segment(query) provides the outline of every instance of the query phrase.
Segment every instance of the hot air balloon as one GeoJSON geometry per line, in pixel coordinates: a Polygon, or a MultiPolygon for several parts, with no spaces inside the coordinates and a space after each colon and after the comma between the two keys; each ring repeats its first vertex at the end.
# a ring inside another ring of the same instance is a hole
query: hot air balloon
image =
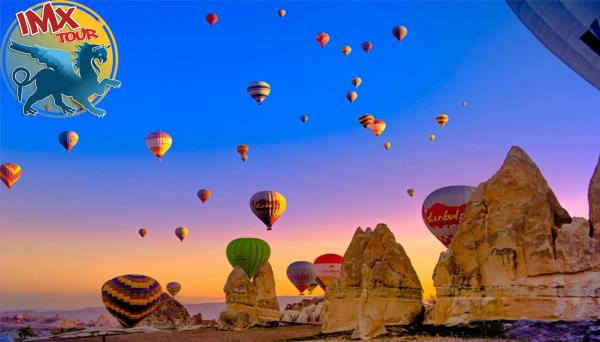
{"type": "Polygon", "coordinates": [[[166,287],[169,294],[173,297],[181,290],[181,286],[180,283],[176,282],[169,282],[166,287]]]}
{"type": "Polygon", "coordinates": [[[248,156],[246,155],[242,155],[241,158],[242,161],[244,162],[248,160],[248,156]]]}
{"type": "Polygon", "coordinates": [[[271,88],[268,82],[262,81],[257,81],[249,84],[247,88],[248,94],[260,105],[266,98],[270,94],[271,88]]]}
{"type": "Polygon", "coordinates": [[[407,189],[407,194],[411,197],[412,197],[416,194],[416,190],[414,188],[411,188],[407,189]]]}
{"type": "Polygon", "coordinates": [[[391,148],[391,142],[385,142],[384,145],[385,149],[388,150],[391,148]]]}
{"type": "Polygon", "coordinates": [[[270,247],[266,241],[255,238],[238,238],[229,243],[226,249],[227,258],[230,264],[234,267],[238,266],[242,268],[251,280],[260,266],[264,261],[268,260],[271,252],[270,247]]]}
{"type": "Polygon", "coordinates": [[[167,133],[163,132],[151,132],[146,138],[146,145],[157,158],[159,161],[168,150],[169,150],[172,145],[172,140],[171,136],[167,133]]]}
{"type": "Polygon", "coordinates": [[[320,281],[324,284],[322,285],[324,292],[331,281],[339,277],[343,261],[343,257],[339,255],[335,254],[325,254],[316,258],[314,262],[314,269],[317,276],[317,281],[320,281]]]}
{"type": "Polygon", "coordinates": [[[358,120],[359,120],[359,123],[366,129],[370,127],[373,123],[375,120],[375,119],[372,115],[368,114],[363,114],[365,115],[360,116],[358,120]]]}
{"type": "Polygon", "coordinates": [[[281,9],[278,11],[278,15],[281,17],[284,17],[286,14],[287,13],[285,9],[281,9]]]}
{"type": "Polygon", "coordinates": [[[2,181],[6,186],[9,190],[20,178],[22,173],[22,169],[18,164],[12,163],[5,163],[0,166],[0,177],[2,181]]]}
{"type": "Polygon", "coordinates": [[[352,84],[357,88],[361,85],[362,81],[362,79],[360,77],[356,77],[352,79],[352,84]]]}
{"type": "Polygon", "coordinates": [[[316,281],[316,276],[315,279],[313,281],[306,290],[308,291],[309,295],[312,295],[313,292],[316,287],[319,286],[317,282],[316,281]]]}
{"type": "Polygon", "coordinates": [[[425,198],[422,208],[422,216],[426,226],[436,238],[442,242],[447,247],[448,247],[457,228],[464,214],[469,198],[475,189],[475,187],[461,185],[459,186],[450,186],[441,188],[434,191],[425,198]]]}
{"type": "Polygon", "coordinates": [[[329,42],[330,38],[330,37],[327,33],[323,32],[320,33],[315,36],[318,43],[319,43],[321,47],[323,47],[329,42]]]}
{"type": "Polygon", "coordinates": [[[436,137],[435,136],[434,134],[430,134],[428,138],[430,141],[434,141],[436,137]]]}
{"type": "Polygon", "coordinates": [[[287,276],[290,281],[298,290],[300,295],[304,295],[304,291],[309,288],[311,284],[315,281],[316,275],[313,266],[313,264],[307,261],[297,261],[290,264],[287,268],[287,276]]]}
{"type": "Polygon", "coordinates": [[[516,15],[541,43],[573,70],[597,88],[600,89],[600,3],[596,1],[557,1],[507,0],[508,4],[516,15]]]}
{"type": "Polygon", "coordinates": [[[242,144],[241,144],[236,147],[237,152],[240,154],[242,161],[246,161],[248,158],[247,154],[249,150],[249,149],[248,145],[242,144]]]}
{"type": "Polygon", "coordinates": [[[443,127],[448,121],[448,115],[444,114],[439,114],[435,119],[437,123],[443,127]]]}
{"type": "Polygon", "coordinates": [[[302,123],[306,123],[308,121],[308,117],[307,115],[303,115],[302,117],[301,115],[301,121],[302,123]]]}
{"type": "Polygon", "coordinates": [[[362,49],[366,52],[364,53],[369,53],[372,49],[373,48],[373,44],[370,42],[363,42],[361,45],[362,49]]]}
{"type": "Polygon", "coordinates": [[[369,127],[369,128],[373,133],[376,136],[380,136],[386,128],[386,123],[382,120],[377,119],[373,121],[373,122],[369,127]]]}
{"type": "Polygon", "coordinates": [[[148,229],[146,228],[142,228],[138,230],[138,234],[143,238],[148,234],[148,229]]]}
{"type": "Polygon", "coordinates": [[[407,28],[404,26],[395,26],[392,31],[393,36],[399,41],[403,40],[404,38],[407,34],[407,28]]]}
{"type": "Polygon", "coordinates": [[[344,45],[341,49],[341,51],[345,57],[351,53],[352,49],[350,46],[346,45],[344,45]]]}
{"type": "Polygon", "coordinates": [[[211,191],[210,191],[207,189],[200,189],[197,193],[198,198],[200,199],[202,203],[205,203],[212,195],[211,191]]]}
{"type": "Polygon", "coordinates": [[[351,103],[352,103],[357,99],[358,95],[355,91],[349,91],[346,95],[347,100],[351,103]]]}
{"type": "Polygon", "coordinates": [[[78,143],[79,137],[78,139],[78,134],[74,131],[65,131],[61,133],[60,134],[58,138],[60,144],[68,151],[66,152],[70,152],[73,147],[78,143]]]}
{"type": "Polygon", "coordinates": [[[211,13],[206,16],[206,21],[212,26],[214,26],[218,20],[218,18],[217,14],[213,13],[211,13]]]}
{"type": "Polygon", "coordinates": [[[158,307],[160,295],[162,294],[162,289],[160,285],[157,281],[150,277],[142,275],[122,275],[106,282],[101,289],[103,303],[107,309],[123,327],[128,328],[133,326],[139,322],[158,307]]]}
{"type": "Polygon", "coordinates": [[[188,229],[185,227],[179,227],[175,229],[175,235],[182,241],[187,237],[188,233],[188,229]]]}
{"type": "Polygon", "coordinates": [[[250,207],[253,213],[267,226],[267,230],[271,230],[272,226],[284,212],[287,204],[284,196],[276,191],[260,191],[253,195],[250,201],[250,207]]]}

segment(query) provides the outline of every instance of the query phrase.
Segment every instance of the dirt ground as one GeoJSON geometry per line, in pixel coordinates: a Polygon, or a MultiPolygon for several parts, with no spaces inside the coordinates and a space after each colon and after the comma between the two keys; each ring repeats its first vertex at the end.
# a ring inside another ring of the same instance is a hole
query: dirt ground
{"type": "MultiPolygon", "coordinates": [[[[149,333],[144,333],[106,336],[105,342],[169,342],[173,341],[192,342],[255,342],[286,341],[290,340],[297,341],[322,342],[336,342],[349,341],[348,336],[338,337],[331,336],[325,339],[321,339],[317,337],[321,329],[320,325],[294,325],[290,326],[282,326],[275,328],[254,328],[244,331],[219,331],[213,328],[208,328],[190,331],[165,331],[149,333]]],[[[477,342],[493,342],[498,341],[507,342],[516,340],[480,339],[467,339],[443,337],[405,336],[401,337],[376,338],[372,341],[389,342],[412,342],[416,341],[439,342],[458,342],[462,341],[477,342]]],[[[53,340],[46,341],[82,342],[99,342],[103,341],[101,337],[88,337],[86,338],[80,338],[53,340]]]]}

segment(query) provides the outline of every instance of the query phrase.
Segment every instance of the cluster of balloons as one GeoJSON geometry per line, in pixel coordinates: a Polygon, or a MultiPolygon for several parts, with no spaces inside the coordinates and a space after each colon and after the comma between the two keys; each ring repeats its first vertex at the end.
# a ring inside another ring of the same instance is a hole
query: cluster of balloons
{"type": "Polygon", "coordinates": [[[326,292],[327,287],[333,280],[338,278],[341,272],[341,268],[343,261],[343,257],[336,254],[329,253],[317,257],[313,263],[306,261],[297,261],[293,262],[288,266],[286,271],[288,279],[298,290],[300,295],[304,295],[304,291],[308,291],[310,295],[317,285],[321,287],[326,292]]]}
{"type": "Polygon", "coordinates": [[[362,115],[358,118],[359,124],[365,128],[370,130],[375,136],[379,136],[386,130],[386,125],[385,121],[379,119],[375,119],[375,117],[371,114],[367,113],[362,115]]]}
{"type": "MultiPolygon", "coordinates": [[[[175,229],[174,233],[177,238],[181,241],[183,241],[188,235],[188,231],[187,227],[182,226],[175,229]]],[[[141,238],[145,238],[149,233],[149,229],[145,227],[138,229],[138,234],[139,234],[141,238]]]]}

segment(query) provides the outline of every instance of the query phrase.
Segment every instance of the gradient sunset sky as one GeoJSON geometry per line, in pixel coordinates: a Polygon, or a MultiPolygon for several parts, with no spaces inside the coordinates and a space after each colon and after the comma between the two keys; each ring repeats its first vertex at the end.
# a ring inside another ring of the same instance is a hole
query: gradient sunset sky
{"type": "MultiPolygon", "coordinates": [[[[0,190],[0,309],[69,309],[101,305],[100,287],[106,280],[125,273],[146,274],[161,282],[178,281],[184,286],[178,296],[184,304],[223,300],[223,283],[231,269],[224,252],[228,242],[237,237],[258,237],[270,242],[278,295],[298,294],[285,275],[286,265],[297,260],[312,261],[322,253],[343,254],[356,228],[387,223],[409,255],[428,296],[433,293],[431,274],[444,246],[427,231],[419,212],[424,196],[442,186],[458,184],[475,185],[492,177],[512,145],[522,146],[536,162],[563,205],[573,216],[588,217],[587,186],[600,151],[600,92],[548,51],[523,25],[504,2],[263,2],[85,1],[110,25],[118,45],[120,90],[111,90],[99,107],[108,111],[102,120],[88,114],[69,119],[21,116],[21,106],[3,84],[0,91],[0,162],[20,163],[24,175],[11,191],[0,190]],[[269,233],[249,209],[248,199],[259,190],[277,190],[287,198],[288,209],[269,233]],[[173,146],[160,163],[145,147],[145,135],[158,129],[172,135],[173,146]],[[378,139],[359,125],[356,117],[368,112],[386,121],[389,128],[378,139]],[[246,93],[247,84],[258,79],[271,83],[272,93],[260,107],[246,93]],[[69,155],[56,140],[62,130],[77,130],[80,142],[69,155]],[[356,102],[350,105],[344,97],[354,76],[363,77],[356,102]],[[395,25],[406,25],[409,35],[400,43],[390,33],[395,25]],[[241,143],[250,145],[249,161],[243,164],[234,148],[241,143]],[[199,188],[209,188],[214,196],[203,206],[195,195],[199,188]],[[173,234],[174,228],[187,225],[191,233],[182,244],[173,234]],[[314,38],[319,32],[329,32],[332,41],[321,49],[314,38]],[[203,19],[210,11],[219,14],[219,22],[212,28],[203,19]],[[437,126],[434,117],[443,112],[451,117],[446,127],[437,126]],[[364,41],[373,41],[374,49],[366,55],[359,46],[364,41]],[[142,240],[136,231],[144,225],[151,233],[142,240]],[[354,50],[345,58],[339,49],[348,43],[354,50]],[[415,198],[405,195],[409,186],[418,190],[415,198]],[[283,19],[276,14],[281,7],[288,11],[283,19]],[[301,124],[300,115],[309,115],[309,123],[301,124]],[[390,151],[382,148],[385,141],[393,143],[390,151]],[[433,132],[436,142],[426,140],[433,132]]],[[[0,13],[2,37],[18,12],[37,2],[2,0],[0,13]]]]}

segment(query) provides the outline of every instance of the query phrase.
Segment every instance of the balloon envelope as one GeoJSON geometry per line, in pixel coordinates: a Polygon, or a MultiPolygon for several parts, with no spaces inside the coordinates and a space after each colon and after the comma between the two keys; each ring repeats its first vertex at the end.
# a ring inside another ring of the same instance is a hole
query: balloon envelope
{"type": "Polygon", "coordinates": [[[341,51],[345,57],[346,56],[349,55],[352,50],[351,46],[345,45],[341,48],[341,51]]]}
{"type": "Polygon", "coordinates": [[[236,146],[236,150],[240,155],[244,155],[248,153],[249,149],[248,145],[243,144],[236,146]]]}
{"type": "Polygon", "coordinates": [[[352,79],[352,84],[357,88],[359,87],[362,82],[362,78],[358,77],[356,77],[352,79]]]}
{"type": "Polygon", "coordinates": [[[271,89],[270,84],[264,81],[256,81],[248,84],[247,89],[248,94],[260,105],[267,97],[270,93],[271,89]]]}
{"type": "Polygon", "coordinates": [[[217,14],[213,13],[211,13],[206,16],[206,21],[213,27],[218,20],[218,18],[217,14]]]}
{"type": "Polygon", "coordinates": [[[313,264],[307,261],[297,261],[290,264],[287,268],[287,276],[291,283],[297,288],[301,295],[303,295],[305,290],[309,288],[311,284],[315,282],[316,274],[314,270],[313,264]]]}
{"type": "Polygon", "coordinates": [[[448,115],[444,114],[440,114],[435,118],[437,123],[443,127],[448,121],[448,115]]]}
{"type": "Polygon", "coordinates": [[[166,287],[167,289],[167,290],[171,296],[175,296],[181,289],[181,287],[180,283],[176,282],[169,282],[166,287]]]}
{"type": "Polygon", "coordinates": [[[367,129],[368,128],[372,125],[375,120],[375,119],[372,115],[368,114],[367,114],[360,116],[359,119],[358,118],[360,125],[367,129]]]}
{"type": "Polygon", "coordinates": [[[306,123],[308,120],[308,116],[304,115],[302,116],[301,117],[301,121],[302,123],[306,123]]]}
{"type": "Polygon", "coordinates": [[[207,189],[202,189],[198,191],[197,195],[199,199],[200,199],[202,203],[205,203],[212,195],[211,191],[210,191],[207,189]]]}
{"type": "Polygon", "coordinates": [[[227,258],[230,264],[234,267],[238,266],[242,268],[250,279],[254,277],[255,273],[263,262],[269,259],[271,250],[267,242],[263,240],[255,238],[238,238],[229,243],[226,249],[227,258]]]}
{"type": "Polygon", "coordinates": [[[132,327],[157,308],[159,304],[159,299],[162,292],[162,288],[158,282],[150,277],[142,275],[124,275],[114,278],[106,282],[101,289],[103,303],[107,309],[123,327],[127,328],[132,327]]]}
{"type": "Polygon", "coordinates": [[[373,122],[369,127],[369,129],[376,135],[374,136],[379,136],[383,133],[386,128],[386,123],[382,120],[375,119],[373,122]]]}
{"type": "Polygon", "coordinates": [[[167,133],[163,132],[153,132],[147,135],[145,142],[147,146],[150,150],[157,158],[159,161],[163,157],[165,153],[169,150],[172,145],[172,140],[171,136],[167,133]]]}
{"type": "Polygon", "coordinates": [[[572,69],[597,88],[600,89],[600,1],[555,1],[507,0],[508,4],[515,14],[543,45],[572,69]]]}
{"type": "Polygon", "coordinates": [[[253,213],[266,225],[268,230],[271,230],[272,226],[284,212],[286,209],[287,203],[285,197],[277,191],[260,191],[253,195],[250,200],[250,207],[253,213]]]}
{"type": "Polygon", "coordinates": [[[407,189],[407,194],[411,197],[412,197],[416,194],[416,190],[414,188],[411,188],[407,189]]]}
{"type": "Polygon", "coordinates": [[[58,139],[60,143],[67,151],[68,152],[70,152],[73,147],[78,143],[79,137],[78,139],[78,134],[74,131],[65,131],[61,133],[60,134],[58,139]]]}
{"type": "Polygon", "coordinates": [[[14,163],[5,163],[0,166],[0,178],[9,190],[20,178],[22,173],[22,169],[18,164],[14,163]]]}
{"type": "Polygon", "coordinates": [[[138,230],[138,234],[143,238],[148,234],[148,229],[146,228],[142,228],[138,230]]]}
{"type": "Polygon", "coordinates": [[[434,141],[435,140],[435,136],[436,135],[432,134],[427,138],[431,141],[434,141]]]}
{"type": "Polygon", "coordinates": [[[351,103],[352,103],[357,99],[358,95],[355,91],[349,91],[346,95],[347,100],[351,103]]]}
{"type": "Polygon", "coordinates": [[[400,41],[405,38],[405,37],[407,34],[407,28],[404,26],[395,26],[392,31],[393,36],[398,40],[400,41]]]}
{"type": "Polygon", "coordinates": [[[187,237],[188,233],[188,229],[185,227],[179,227],[175,229],[175,235],[182,241],[187,237]]]}
{"type": "Polygon", "coordinates": [[[385,149],[388,150],[391,148],[391,142],[385,142],[384,145],[385,149]]]}
{"type": "Polygon", "coordinates": [[[331,281],[339,277],[343,261],[343,257],[339,255],[335,254],[325,254],[316,258],[314,262],[314,269],[319,281],[323,283],[324,291],[331,281]]]}
{"type": "Polygon", "coordinates": [[[422,208],[422,216],[425,224],[432,234],[448,248],[463,216],[470,196],[476,187],[460,185],[461,186],[450,186],[441,188],[434,191],[425,198],[422,208]]]}
{"type": "Polygon", "coordinates": [[[286,14],[287,13],[285,9],[281,9],[278,11],[278,15],[281,17],[284,17],[286,14]]]}
{"type": "Polygon", "coordinates": [[[327,33],[323,32],[320,33],[316,35],[316,39],[320,46],[323,47],[329,42],[330,38],[330,37],[327,33]]]}
{"type": "Polygon", "coordinates": [[[367,53],[371,51],[373,47],[373,44],[370,42],[363,42],[361,45],[362,49],[367,53]]]}

